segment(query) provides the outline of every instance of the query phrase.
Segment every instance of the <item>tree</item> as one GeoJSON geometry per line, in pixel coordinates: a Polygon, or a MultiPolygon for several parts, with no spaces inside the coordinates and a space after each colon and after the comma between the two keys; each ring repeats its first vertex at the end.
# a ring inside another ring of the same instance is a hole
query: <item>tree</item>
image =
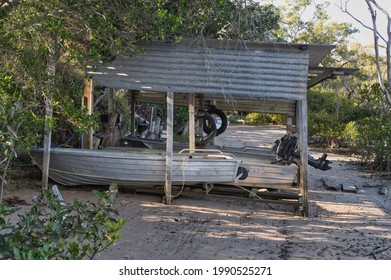
{"type": "MultiPolygon", "coordinates": [[[[360,69],[352,75],[342,77],[331,82],[327,83],[327,87],[349,98],[354,98],[357,93],[361,91],[364,83],[367,84],[375,83],[377,80],[377,74],[375,63],[375,56],[370,46],[364,46],[358,43],[350,43],[348,51],[345,56],[349,59],[341,65],[351,68],[360,69]]],[[[385,59],[381,58],[383,64],[385,59]]]]}
{"type": "Polygon", "coordinates": [[[156,1],[142,1],[143,4],[138,3],[136,10],[140,10],[141,7],[150,11],[151,17],[137,22],[137,29],[144,32],[139,33],[138,38],[145,39],[165,39],[169,38],[179,40],[182,36],[191,37],[199,36],[212,38],[237,39],[260,41],[267,40],[272,30],[278,28],[278,10],[272,5],[264,5],[252,0],[199,0],[193,1],[179,0],[160,0],[156,1]]]}
{"type": "Polygon", "coordinates": [[[385,79],[382,73],[386,72],[386,80],[389,86],[391,83],[391,21],[391,17],[390,13],[384,8],[375,0],[365,0],[372,20],[372,27],[367,25],[362,21],[351,13],[349,12],[348,5],[349,0],[345,0],[340,2],[340,10],[349,15],[363,26],[369,29],[373,32],[374,38],[374,46],[377,72],[378,80],[382,91],[385,96],[387,102],[391,107],[391,98],[390,91],[385,82],[385,79]],[[384,36],[379,32],[377,24],[377,13],[379,12],[383,13],[387,19],[387,36],[384,36]],[[380,54],[379,49],[381,47],[379,39],[385,44],[386,54],[386,70],[384,71],[382,66],[380,54]]]}
{"type": "Polygon", "coordinates": [[[351,26],[349,23],[337,23],[336,21],[332,21],[326,10],[329,4],[327,1],[321,4],[314,4],[314,1],[310,0],[294,0],[292,1],[285,1],[286,5],[282,6],[280,17],[281,17],[280,28],[274,33],[277,40],[295,43],[331,44],[335,44],[337,48],[333,51],[332,55],[327,57],[322,63],[326,66],[332,66],[346,64],[349,60],[348,50],[349,36],[359,31],[351,26]],[[312,6],[314,11],[307,21],[305,15],[312,6]]]}
{"type": "Polygon", "coordinates": [[[271,4],[261,5],[255,1],[243,0],[235,0],[235,9],[231,12],[234,16],[229,25],[220,30],[218,34],[226,39],[239,39],[253,41],[268,41],[272,40],[272,32],[278,29],[278,25],[280,17],[277,8],[271,4]]]}

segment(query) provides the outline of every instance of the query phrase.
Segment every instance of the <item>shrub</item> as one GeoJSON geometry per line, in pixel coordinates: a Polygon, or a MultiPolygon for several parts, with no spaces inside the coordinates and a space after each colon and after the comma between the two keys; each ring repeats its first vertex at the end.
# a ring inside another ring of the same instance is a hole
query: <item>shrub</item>
{"type": "Polygon", "coordinates": [[[346,124],[345,128],[342,134],[342,136],[346,142],[348,146],[353,147],[356,145],[359,140],[359,133],[357,127],[356,121],[351,121],[347,124],[346,124]]]}
{"type": "Polygon", "coordinates": [[[385,99],[378,83],[362,85],[359,91],[353,97],[349,99],[331,92],[310,92],[308,98],[308,108],[309,106],[308,120],[309,134],[319,136],[327,141],[328,144],[337,144],[339,147],[342,143],[346,143],[349,149],[361,157],[363,162],[371,169],[386,170],[391,170],[391,151],[389,147],[391,142],[391,113],[390,108],[385,99]]]}
{"type": "Polygon", "coordinates": [[[360,151],[360,154],[364,162],[367,163],[368,167],[372,169],[391,171],[391,151],[390,147],[391,139],[391,118],[390,113],[381,117],[367,117],[357,122],[356,127],[358,138],[352,147],[360,151]]]}
{"type": "Polygon", "coordinates": [[[286,124],[286,116],[282,115],[274,114],[251,113],[250,113],[246,115],[245,119],[245,123],[251,125],[255,125],[278,124],[286,124]]]}
{"type": "Polygon", "coordinates": [[[308,130],[310,136],[316,136],[329,146],[340,146],[344,140],[344,132],[348,124],[352,121],[356,120],[359,113],[360,108],[356,106],[353,101],[343,96],[337,95],[333,92],[322,91],[324,92],[309,92],[308,99],[308,130]]]}
{"type": "Polygon", "coordinates": [[[18,215],[19,219],[16,224],[10,222],[5,219],[21,210],[16,208],[8,209],[0,202],[0,259],[13,259],[17,260],[26,259],[68,259],[79,260],[85,258],[92,259],[122,236],[117,232],[121,229],[125,222],[121,217],[117,219],[113,217],[114,210],[112,207],[113,200],[117,193],[117,188],[113,184],[107,192],[94,192],[99,198],[98,204],[76,200],[70,205],[63,205],[59,199],[55,196],[52,190],[45,192],[43,200],[24,213],[18,215]]]}
{"type": "Polygon", "coordinates": [[[390,148],[391,138],[391,112],[390,107],[387,103],[378,83],[368,84],[362,86],[356,97],[356,106],[360,108],[360,113],[355,123],[355,128],[357,132],[357,139],[352,144],[352,148],[353,148],[359,151],[362,158],[369,168],[380,170],[391,170],[391,152],[390,148]]]}

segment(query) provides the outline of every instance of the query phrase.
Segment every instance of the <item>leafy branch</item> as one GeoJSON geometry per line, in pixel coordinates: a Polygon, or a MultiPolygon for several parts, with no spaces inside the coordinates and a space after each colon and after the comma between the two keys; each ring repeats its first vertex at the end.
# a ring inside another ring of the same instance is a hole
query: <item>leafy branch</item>
{"type": "Polygon", "coordinates": [[[103,251],[114,244],[122,235],[118,232],[126,222],[121,218],[116,218],[117,213],[113,207],[114,201],[118,194],[117,186],[112,184],[107,192],[94,191],[99,199],[98,204],[76,200],[70,205],[65,205],[55,194],[51,188],[45,192],[41,201],[34,205],[26,212],[18,215],[19,219],[16,224],[6,220],[13,214],[21,212],[19,208],[8,209],[0,203],[0,259],[62,259],[67,260],[94,259],[103,251]]]}

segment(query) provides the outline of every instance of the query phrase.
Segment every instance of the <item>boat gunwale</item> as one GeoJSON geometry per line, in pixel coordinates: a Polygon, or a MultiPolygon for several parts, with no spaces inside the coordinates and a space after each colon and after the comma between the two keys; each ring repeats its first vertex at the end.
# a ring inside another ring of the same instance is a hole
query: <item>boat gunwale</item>
{"type": "MultiPolygon", "coordinates": [[[[146,149],[140,150],[134,149],[130,150],[110,149],[95,150],[72,148],[51,148],[49,152],[59,155],[81,156],[88,157],[96,157],[98,156],[102,158],[113,158],[117,159],[121,158],[125,159],[150,160],[150,159],[157,160],[165,160],[166,154],[155,150],[146,149]],[[140,158],[141,154],[144,157],[140,158]]],[[[176,153],[172,156],[175,161],[181,161],[190,159],[193,160],[203,160],[212,161],[214,160],[219,161],[223,160],[240,162],[234,155],[227,153],[216,154],[215,151],[211,151],[210,155],[214,155],[208,157],[209,154],[206,151],[202,153],[186,153],[182,154],[176,153]]],[[[29,151],[32,153],[42,153],[43,149],[40,148],[29,151]]]]}

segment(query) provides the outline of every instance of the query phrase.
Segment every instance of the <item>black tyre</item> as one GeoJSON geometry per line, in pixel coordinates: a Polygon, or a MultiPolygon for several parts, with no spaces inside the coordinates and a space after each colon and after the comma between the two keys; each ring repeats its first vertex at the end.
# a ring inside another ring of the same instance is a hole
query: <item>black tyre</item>
{"type": "MultiPolygon", "coordinates": [[[[216,135],[217,136],[221,134],[226,130],[228,122],[227,117],[224,112],[214,106],[212,106],[207,112],[213,117],[214,121],[215,124],[217,128],[216,135]]],[[[213,128],[212,124],[206,119],[204,119],[204,132],[208,134],[212,132],[213,128]]]]}
{"type": "MultiPolygon", "coordinates": [[[[196,129],[196,144],[200,146],[203,146],[211,141],[215,137],[217,132],[217,128],[213,118],[207,111],[200,109],[197,113],[195,117],[196,124],[201,121],[203,124],[203,132],[201,132],[196,129]],[[209,133],[205,132],[205,124],[206,122],[209,126],[209,133]],[[203,134],[206,133],[206,135],[203,134]]],[[[197,124],[196,127],[197,129],[197,124]]]]}
{"type": "Polygon", "coordinates": [[[245,180],[248,176],[248,170],[245,168],[241,166],[239,166],[237,172],[237,176],[241,175],[240,176],[238,179],[241,180],[245,180]]]}

